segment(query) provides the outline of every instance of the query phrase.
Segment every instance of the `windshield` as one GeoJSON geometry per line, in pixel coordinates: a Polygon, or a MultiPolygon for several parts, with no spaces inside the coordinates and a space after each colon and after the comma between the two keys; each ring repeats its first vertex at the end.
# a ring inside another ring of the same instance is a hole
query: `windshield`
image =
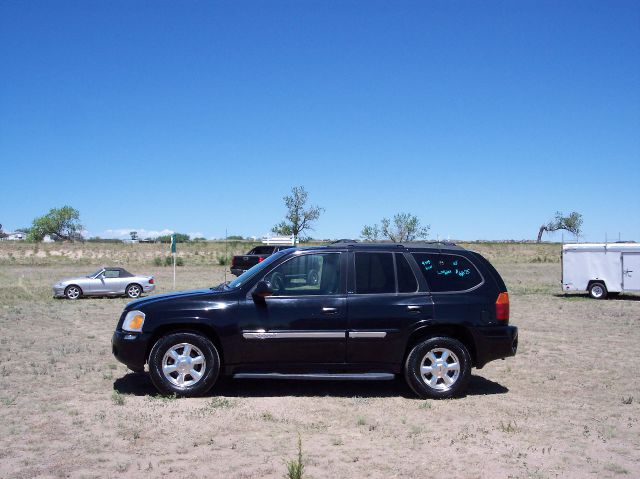
{"type": "Polygon", "coordinates": [[[268,267],[274,262],[289,252],[291,250],[284,250],[271,255],[261,262],[255,265],[241,275],[237,278],[225,286],[224,290],[234,289],[238,288],[243,285],[254,277],[260,274],[264,269],[268,267]]]}
{"type": "Polygon", "coordinates": [[[103,268],[101,268],[99,269],[93,273],[87,276],[87,278],[93,278],[95,277],[105,269],[103,268]]]}

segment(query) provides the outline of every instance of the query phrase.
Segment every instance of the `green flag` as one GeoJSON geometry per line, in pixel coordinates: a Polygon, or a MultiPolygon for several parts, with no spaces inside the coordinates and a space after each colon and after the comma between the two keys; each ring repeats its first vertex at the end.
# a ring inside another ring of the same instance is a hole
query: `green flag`
{"type": "Polygon", "coordinates": [[[171,235],[171,253],[176,253],[176,235],[175,233],[171,235]]]}

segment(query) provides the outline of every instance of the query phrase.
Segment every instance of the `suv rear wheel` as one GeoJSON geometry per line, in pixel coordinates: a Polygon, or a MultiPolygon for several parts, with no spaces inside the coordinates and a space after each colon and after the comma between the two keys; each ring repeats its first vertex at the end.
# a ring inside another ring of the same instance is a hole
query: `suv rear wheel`
{"type": "Polygon", "coordinates": [[[419,343],[413,347],[407,358],[405,365],[405,377],[408,384],[419,397],[432,399],[448,398],[460,395],[465,391],[471,375],[471,360],[467,348],[458,340],[446,336],[431,338],[419,343]]]}
{"type": "Polygon", "coordinates": [[[149,358],[149,373],[154,386],[162,393],[167,395],[174,394],[185,397],[199,396],[209,391],[216,381],[220,368],[220,359],[217,349],[211,341],[201,334],[188,332],[171,333],[159,339],[152,348],[149,358]]]}

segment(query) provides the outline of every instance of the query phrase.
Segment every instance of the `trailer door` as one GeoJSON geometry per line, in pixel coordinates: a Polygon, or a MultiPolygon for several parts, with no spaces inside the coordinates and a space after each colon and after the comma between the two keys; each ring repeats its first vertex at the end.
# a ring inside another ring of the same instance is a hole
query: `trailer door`
{"type": "Polygon", "coordinates": [[[623,290],[628,291],[640,291],[640,253],[623,253],[622,256],[623,290]]]}

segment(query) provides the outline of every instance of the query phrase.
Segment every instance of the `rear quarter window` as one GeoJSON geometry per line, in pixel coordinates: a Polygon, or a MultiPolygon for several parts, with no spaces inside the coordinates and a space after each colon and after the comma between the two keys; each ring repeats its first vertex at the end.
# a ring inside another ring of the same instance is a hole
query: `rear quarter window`
{"type": "Polygon", "coordinates": [[[412,253],[420,269],[432,292],[452,292],[469,290],[481,284],[483,279],[477,268],[467,258],[458,255],[442,253],[412,253]]]}

